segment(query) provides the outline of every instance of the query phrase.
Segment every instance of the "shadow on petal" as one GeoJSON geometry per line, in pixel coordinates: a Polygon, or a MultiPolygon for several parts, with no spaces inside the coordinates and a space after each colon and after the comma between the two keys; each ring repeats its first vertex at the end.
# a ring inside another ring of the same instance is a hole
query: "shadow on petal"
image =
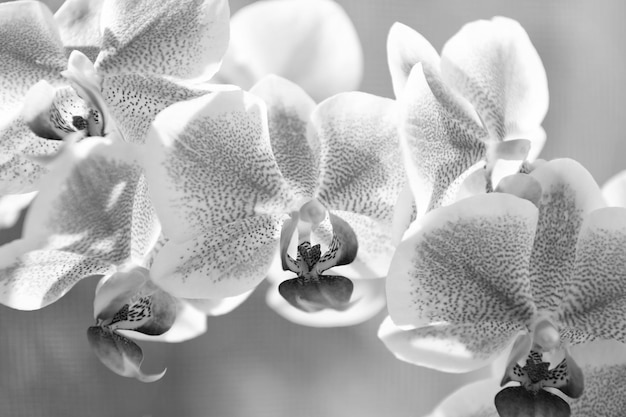
{"type": "Polygon", "coordinates": [[[499,392],[495,398],[495,405],[500,417],[530,417],[534,416],[549,417],[568,417],[572,414],[569,405],[561,398],[542,389],[536,393],[531,392],[522,387],[508,387],[499,392]]]}

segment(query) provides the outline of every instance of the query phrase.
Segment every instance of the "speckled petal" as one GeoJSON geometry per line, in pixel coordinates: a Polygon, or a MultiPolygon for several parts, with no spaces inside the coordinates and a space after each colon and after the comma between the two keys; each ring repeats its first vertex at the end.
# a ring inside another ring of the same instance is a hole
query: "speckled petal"
{"type": "Polygon", "coordinates": [[[68,53],[76,49],[84,53],[93,63],[100,51],[101,38],[100,27],[100,21],[102,5],[105,0],[66,0],[53,16],[59,30],[62,41],[68,53]]]}
{"type": "Polygon", "coordinates": [[[181,298],[219,298],[236,296],[252,289],[265,278],[277,250],[282,222],[286,219],[287,215],[261,215],[244,218],[212,229],[205,229],[201,235],[180,243],[169,241],[156,257],[151,271],[154,282],[170,293],[181,298]]]}
{"type": "Polygon", "coordinates": [[[626,207],[626,171],[622,171],[615,175],[608,180],[603,186],[601,191],[604,198],[606,202],[609,206],[620,207],[626,207]]]}
{"type": "Polygon", "coordinates": [[[522,325],[509,322],[493,321],[462,324],[443,324],[414,328],[404,328],[396,326],[388,316],[380,326],[378,336],[392,353],[399,359],[413,364],[446,372],[461,373],[472,371],[488,365],[510,348],[517,334],[523,329],[522,325]]]}
{"type": "Polygon", "coordinates": [[[563,322],[578,329],[604,339],[616,339],[626,344],[626,208],[612,207],[596,210],[589,214],[582,226],[576,249],[576,259],[571,272],[572,277],[567,288],[567,295],[562,304],[560,314],[563,322]]]}
{"type": "Polygon", "coordinates": [[[420,34],[411,28],[396,21],[392,26],[389,32],[387,40],[387,58],[395,96],[398,98],[402,95],[410,73],[414,65],[418,63],[422,63],[422,67],[429,72],[439,73],[440,61],[439,55],[432,45],[420,34]]]}
{"type": "Polygon", "coordinates": [[[111,113],[118,124],[118,128],[126,141],[134,143],[144,143],[150,126],[158,113],[174,103],[202,96],[213,91],[216,87],[206,84],[185,85],[160,77],[138,74],[120,74],[104,77],[102,85],[102,93],[111,113]]]}
{"type": "Polygon", "coordinates": [[[275,74],[286,78],[298,84],[317,101],[324,99],[339,92],[356,90],[361,82],[363,67],[363,60],[361,46],[355,29],[346,13],[338,3],[328,0],[269,0],[248,5],[234,14],[231,20],[231,40],[222,68],[218,74],[218,78],[225,82],[235,84],[247,89],[260,79],[269,74],[275,74]]]}
{"type": "Polygon", "coordinates": [[[267,112],[263,102],[248,93],[240,91],[214,93],[172,105],[158,115],[148,135],[143,161],[152,198],[163,225],[164,234],[169,238],[178,241],[184,241],[203,232],[253,215],[258,212],[283,213],[291,203],[292,196],[272,153],[267,124],[267,112]]]}
{"type": "Polygon", "coordinates": [[[467,198],[449,206],[440,208],[429,213],[420,221],[415,221],[406,233],[393,258],[387,280],[388,310],[395,324],[401,326],[409,325],[417,327],[442,322],[453,324],[478,323],[488,321],[502,321],[523,324],[535,314],[535,306],[532,300],[528,266],[537,219],[537,209],[531,202],[506,194],[493,193],[467,198]]]}
{"type": "Polygon", "coordinates": [[[539,310],[554,311],[562,300],[573,270],[578,235],[584,219],[589,212],[604,205],[600,190],[589,172],[577,162],[567,159],[548,161],[529,174],[541,183],[542,195],[539,205],[539,218],[530,266],[530,272],[533,296],[539,310]]]}
{"type": "Polygon", "coordinates": [[[0,247],[0,303],[16,309],[25,310],[35,310],[46,306],[60,298],[80,280],[88,276],[113,272],[113,266],[85,256],[70,252],[57,250],[53,247],[37,246],[30,241],[20,239],[0,247]]]}
{"type": "Polygon", "coordinates": [[[506,18],[496,17],[489,21],[481,20],[467,24],[445,44],[441,56],[441,70],[444,79],[472,103],[481,117],[492,137],[500,139],[511,138],[525,138],[540,125],[548,109],[548,91],[546,74],[538,54],[525,31],[516,21],[506,18]]]}
{"type": "Polygon", "coordinates": [[[445,88],[440,79],[432,78],[428,82],[421,63],[413,67],[406,86],[406,91],[399,102],[400,112],[400,142],[411,189],[416,200],[418,212],[420,216],[428,211],[441,205],[444,200],[453,200],[447,194],[456,186],[460,186],[459,177],[485,156],[485,144],[480,140],[487,134],[479,124],[465,113],[460,112],[454,113],[451,104],[444,101],[437,96],[451,97],[449,95],[436,92],[445,88]]]}
{"type": "Polygon", "coordinates": [[[227,48],[229,36],[229,8],[227,0],[168,0],[156,2],[148,0],[138,0],[130,2],[122,0],[108,0],[102,6],[100,26],[102,35],[102,49],[95,64],[98,70],[105,74],[124,72],[135,72],[143,74],[163,75],[181,78],[192,78],[201,76],[208,80],[217,70],[221,59],[227,48]]]}
{"type": "Polygon", "coordinates": [[[12,227],[18,220],[22,210],[28,206],[36,195],[36,191],[31,193],[19,194],[15,194],[0,196],[0,229],[12,227]]]}
{"type": "Polygon", "coordinates": [[[28,212],[24,227],[24,237],[31,240],[47,239],[53,248],[90,257],[106,263],[120,264],[132,260],[139,264],[157,239],[160,230],[154,210],[147,196],[146,184],[138,165],[133,159],[133,149],[118,139],[88,138],[70,147],[66,147],[60,157],[55,160],[50,175],[43,180],[41,191],[28,212]]]}
{"type": "Polygon", "coordinates": [[[302,88],[288,80],[274,75],[268,75],[251,88],[250,92],[261,98],[267,105],[270,138],[274,154],[279,167],[289,185],[297,195],[297,199],[311,199],[318,177],[319,144],[315,135],[307,135],[309,119],[315,107],[315,103],[302,88]]]}
{"type": "MultiPolygon", "coordinates": [[[[272,280],[266,295],[267,304],[282,317],[294,323],[306,326],[317,327],[338,327],[355,325],[369,320],[381,311],[385,307],[384,279],[364,279],[353,281],[354,286],[350,302],[350,307],[342,311],[327,309],[315,312],[305,312],[289,304],[280,294],[278,290],[279,280],[272,280]]],[[[328,274],[333,274],[332,269],[328,274]]]]}
{"type": "Polygon", "coordinates": [[[334,96],[319,104],[312,116],[312,128],[321,145],[320,158],[320,173],[316,197],[327,209],[348,211],[369,216],[375,219],[392,221],[393,209],[405,181],[396,126],[396,103],[392,100],[360,92],[349,92],[334,96]]]}

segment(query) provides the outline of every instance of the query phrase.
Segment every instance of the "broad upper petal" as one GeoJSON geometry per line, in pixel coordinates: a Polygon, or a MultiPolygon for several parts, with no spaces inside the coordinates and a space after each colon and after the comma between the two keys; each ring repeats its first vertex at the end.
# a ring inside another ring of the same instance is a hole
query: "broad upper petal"
{"type": "Polygon", "coordinates": [[[108,0],[102,5],[100,25],[102,37],[102,49],[95,64],[97,69],[105,74],[128,72],[186,78],[202,77],[207,80],[216,73],[228,44],[229,34],[229,8],[227,0],[170,0],[155,2],[148,0],[139,0],[130,2],[122,0],[108,0]]]}
{"type": "Polygon", "coordinates": [[[209,229],[205,228],[201,234],[184,242],[169,241],[157,255],[151,269],[154,282],[173,295],[184,298],[205,298],[212,299],[236,296],[252,289],[266,276],[278,247],[282,222],[288,217],[285,215],[258,215],[244,218],[209,229]]]}
{"type": "Polygon", "coordinates": [[[474,323],[456,324],[443,324],[414,328],[404,328],[396,326],[388,316],[380,326],[378,336],[392,353],[399,359],[413,364],[446,372],[459,373],[473,371],[491,363],[513,343],[517,334],[525,328],[521,324],[503,321],[487,321],[474,323]]]}
{"type": "Polygon", "coordinates": [[[387,40],[387,59],[392,81],[395,97],[398,98],[402,95],[412,69],[415,64],[421,63],[426,72],[439,74],[440,70],[440,59],[439,55],[432,45],[420,34],[411,28],[401,23],[397,22],[392,25],[387,40]]]}
{"type": "MultiPolygon", "coordinates": [[[[384,290],[384,279],[363,279],[353,281],[353,290],[350,302],[350,307],[342,311],[327,309],[315,312],[306,312],[294,307],[282,297],[278,290],[278,286],[281,280],[273,279],[266,295],[266,300],[269,306],[281,316],[290,321],[297,324],[314,327],[336,327],[356,325],[370,319],[380,312],[386,304],[384,290]]],[[[333,275],[333,270],[328,270],[329,275],[333,275]]]]}
{"type": "Polygon", "coordinates": [[[296,2],[285,0],[272,0],[254,3],[239,10],[231,19],[231,40],[222,68],[218,74],[218,78],[226,82],[236,84],[246,89],[268,74],[275,74],[288,79],[299,85],[318,102],[338,92],[356,90],[360,84],[363,71],[362,49],[355,28],[346,13],[337,2],[326,0],[301,0],[296,2]]]}
{"type": "Polygon", "coordinates": [[[302,88],[288,80],[274,75],[269,75],[261,80],[250,89],[251,93],[261,98],[267,104],[269,130],[272,149],[278,165],[287,182],[297,195],[298,199],[311,199],[317,181],[319,168],[319,144],[315,135],[307,135],[310,116],[314,109],[316,104],[302,88]]]}
{"type": "Polygon", "coordinates": [[[320,145],[320,173],[315,197],[328,209],[348,211],[368,216],[380,220],[392,220],[394,206],[405,183],[405,176],[401,160],[396,123],[396,103],[392,100],[360,92],[350,92],[336,95],[319,104],[312,115],[312,133],[318,138],[320,145]]]}
{"type": "Polygon", "coordinates": [[[406,233],[393,258],[387,279],[388,312],[397,325],[421,326],[441,322],[456,324],[478,323],[492,321],[508,321],[523,325],[535,312],[528,273],[528,266],[537,219],[537,208],[528,201],[506,194],[492,193],[464,199],[452,205],[440,208],[429,213],[420,221],[414,222],[406,233]]]}
{"type": "Polygon", "coordinates": [[[59,30],[62,42],[69,54],[73,50],[78,50],[84,53],[93,63],[100,51],[101,39],[100,25],[101,11],[105,0],[66,0],[53,16],[59,30]]]}
{"type": "Polygon", "coordinates": [[[417,208],[419,216],[447,201],[455,201],[450,195],[459,183],[458,178],[485,156],[485,145],[481,140],[486,133],[479,123],[468,115],[462,108],[438,97],[452,97],[446,91],[445,85],[436,77],[428,80],[421,63],[413,67],[403,94],[399,102],[400,125],[400,143],[411,190],[416,200],[417,208]]]}
{"type": "Polygon", "coordinates": [[[626,315],[626,208],[611,207],[595,210],[589,214],[582,225],[576,248],[576,258],[571,271],[571,278],[566,287],[566,295],[560,310],[561,319],[566,324],[603,339],[614,339],[626,343],[626,327],[623,322],[626,315]]]}
{"type": "Polygon", "coordinates": [[[158,115],[149,133],[143,155],[143,161],[151,195],[162,223],[165,237],[181,242],[208,230],[252,216],[256,213],[285,213],[291,203],[292,195],[272,153],[268,131],[266,107],[258,98],[241,91],[231,91],[211,94],[172,105],[158,115]]]}
{"type": "Polygon", "coordinates": [[[523,28],[514,20],[501,17],[496,17],[491,20],[480,20],[467,24],[445,44],[441,56],[441,71],[444,79],[472,103],[493,139],[525,138],[540,125],[548,109],[548,95],[547,78],[540,58],[523,28]]]}
{"type": "Polygon", "coordinates": [[[561,159],[548,162],[535,169],[530,175],[538,181],[542,189],[542,195],[538,205],[539,209],[539,217],[530,265],[530,273],[533,296],[539,310],[555,311],[566,293],[569,280],[573,271],[576,248],[579,232],[586,215],[604,204],[599,188],[589,172],[577,162],[569,159],[561,159]]]}

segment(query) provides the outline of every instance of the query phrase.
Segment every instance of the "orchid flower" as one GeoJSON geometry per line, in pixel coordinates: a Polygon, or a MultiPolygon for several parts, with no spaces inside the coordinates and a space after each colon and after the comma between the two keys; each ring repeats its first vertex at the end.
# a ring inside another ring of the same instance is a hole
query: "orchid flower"
{"type": "Polygon", "coordinates": [[[371,309],[359,308],[364,303],[373,303],[380,310],[382,293],[366,287],[380,287],[380,283],[355,278],[379,278],[385,275],[393,251],[390,234],[393,207],[404,181],[394,120],[395,102],[363,93],[342,93],[316,105],[299,86],[278,77],[269,77],[255,86],[250,93],[240,91],[220,92],[173,105],[158,115],[149,136],[144,164],[152,198],[163,225],[163,234],[170,240],[157,256],[151,270],[154,282],[173,295],[184,298],[229,297],[249,291],[265,278],[280,249],[283,267],[295,273],[301,286],[284,287],[282,292],[291,307],[319,315],[322,322],[336,316],[324,314],[327,309],[360,315],[351,321],[362,320],[365,313],[371,315],[371,309]],[[298,255],[288,256],[289,245],[297,229],[298,255]],[[339,278],[322,278],[335,273],[328,269],[347,263],[339,278]],[[346,277],[354,278],[354,285],[366,288],[350,294],[352,281],[346,277]],[[346,297],[335,300],[334,284],[346,297]]]}
{"type": "MultiPolygon", "coordinates": [[[[548,415],[557,417],[570,415],[574,417],[600,416],[607,417],[620,417],[626,407],[626,386],[623,382],[626,375],[626,362],[625,351],[619,342],[603,340],[598,340],[587,344],[572,346],[571,355],[580,366],[584,377],[585,390],[580,398],[574,399],[559,395],[559,401],[553,398],[557,392],[540,391],[542,399],[551,399],[538,402],[524,400],[524,396],[517,396],[518,401],[506,403],[494,399],[501,390],[500,378],[492,378],[471,383],[459,389],[444,399],[428,417],[483,417],[548,415]],[[498,415],[497,405],[501,409],[498,415]],[[567,414],[568,409],[571,414],[567,414]]],[[[513,390],[519,387],[508,387],[513,390]]]]}
{"type": "MultiPolygon", "coordinates": [[[[156,113],[169,104],[187,98],[207,94],[213,87],[183,84],[179,79],[203,74],[214,74],[227,40],[228,7],[225,1],[178,1],[153,3],[108,1],[94,2],[71,0],[64,4],[55,17],[58,27],[48,9],[36,2],[2,3],[2,29],[13,36],[22,32],[21,22],[26,20],[39,29],[24,38],[30,43],[22,46],[20,37],[6,49],[18,47],[28,53],[25,60],[11,49],[6,51],[9,66],[26,65],[23,73],[34,76],[25,80],[25,87],[14,80],[15,88],[7,93],[14,106],[20,107],[19,95],[37,76],[44,79],[29,90],[23,111],[2,122],[11,139],[0,136],[0,146],[4,146],[12,162],[5,166],[17,166],[20,172],[44,172],[28,168],[39,163],[12,146],[12,139],[22,143],[42,141],[31,130],[52,139],[65,138],[68,145],[57,157],[46,162],[51,168],[50,175],[21,177],[18,183],[39,184],[41,191],[26,219],[22,239],[0,247],[0,303],[19,309],[37,309],[55,301],[81,279],[89,275],[114,273],[117,266],[143,259],[159,234],[160,226],[148,197],[141,167],[136,162],[128,142],[142,144],[145,134],[156,113]],[[66,45],[94,52],[92,41],[100,47],[94,65],[87,56],[76,50],[70,52],[68,70],[61,75],[58,67],[49,70],[49,77],[41,72],[48,56],[56,56],[51,62],[66,61],[61,37],[66,45]],[[59,84],[65,81],[73,85],[55,89],[50,83],[59,84]]],[[[7,172],[8,184],[14,184],[14,175],[0,167],[0,177],[7,172]]]]}
{"type": "Polygon", "coordinates": [[[464,186],[491,190],[503,175],[516,172],[524,158],[534,159],[543,145],[546,135],[540,125],[548,109],[548,93],[546,75],[540,59],[523,28],[511,19],[497,17],[489,21],[478,21],[467,24],[445,44],[440,57],[426,39],[407,26],[397,23],[392,26],[387,42],[388,60],[394,91],[400,106],[400,134],[404,160],[410,180],[410,190],[415,197],[419,218],[432,209],[455,201],[458,192],[464,193],[464,186]],[[508,163],[497,160],[513,160],[513,167],[508,163]]]}
{"type": "Polygon", "coordinates": [[[434,210],[412,225],[395,253],[387,280],[387,298],[390,317],[382,325],[378,335],[399,359],[449,372],[466,372],[491,363],[498,357],[510,353],[501,375],[503,382],[518,381],[531,393],[547,386],[556,386],[572,397],[582,394],[582,381],[576,364],[568,354],[568,346],[600,339],[612,339],[621,342],[620,347],[626,350],[626,333],[619,321],[625,309],[626,209],[606,206],[597,184],[584,168],[572,160],[556,160],[536,165],[530,174],[518,174],[504,179],[496,192],[466,198],[451,205],[434,210]],[[562,353],[566,356],[554,372],[544,366],[543,355],[562,353]],[[526,368],[518,363],[526,359],[526,368]]]}
{"type": "Polygon", "coordinates": [[[361,82],[363,67],[362,49],[354,26],[341,6],[333,0],[264,0],[255,2],[237,11],[231,18],[231,40],[221,68],[216,77],[216,81],[238,85],[247,90],[266,75],[273,74],[289,79],[299,85],[318,102],[338,92],[356,90],[361,82]]]}
{"type": "Polygon", "coordinates": [[[33,1],[0,3],[0,32],[4,41],[1,46],[0,97],[0,195],[21,193],[38,189],[37,183],[47,171],[40,158],[58,151],[60,144],[52,139],[63,139],[76,130],[84,136],[104,136],[112,133],[118,140],[141,143],[150,123],[157,112],[174,102],[206,93],[205,88],[184,85],[176,81],[201,76],[208,78],[216,72],[228,41],[228,5],[225,0],[185,1],[134,1],[104,0],[100,1],[68,0],[54,16],[42,3],[33,1]]]}

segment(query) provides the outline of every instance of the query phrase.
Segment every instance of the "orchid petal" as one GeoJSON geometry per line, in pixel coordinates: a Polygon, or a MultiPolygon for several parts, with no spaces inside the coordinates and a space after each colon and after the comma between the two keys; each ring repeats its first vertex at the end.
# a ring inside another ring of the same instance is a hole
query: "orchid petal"
{"type": "Polygon", "coordinates": [[[146,184],[139,167],[132,157],[134,150],[120,140],[99,138],[88,138],[66,149],[54,162],[51,174],[42,180],[42,188],[26,217],[24,228],[24,238],[34,240],[46,237],[54,248],[86,256],[117,265],[134,259],[137,264],[141,262],[156,240],[160,231],[154,210],[147,196],[146,184]]]}
{"type": "Polygon", "coordinates": [[[547,111],[548,105],[548,95],[547,78],[540,58],[523,28],[512,19],[497,17],[489,21],[481,20],[467,24],[445,44],[441,56],[441,70],[444,79],[472,103],[492,136],[500,140],[510,138],[525,138],[539,126],[547,111]]]}
{"type": "Polygon", "coordinates": [[[118,123],[118,128],[126,141],[134,143],[144,143],[148,131],[157,114],[174,103],[191,99],[212,92],[213,88],[209,85],[198,85],[189,86],[159,77],[139,74],[121,74],[104,77],[102,85],[102,94],[114,119],[118,123]]]}
{"type": "Polygon", "coordinates": [[[307,135],[309,118],[315,107],[315,103],[301,87],[283,78],[271,75],[264,78],[252,87],[250,92],[261,98],[267,105],[270,138],[273,152],[279,167],[289,185],[300,198],[305,199],[312,198],[318,175],[319,144],[314,135],[307,135]]]}
{"type": "Polygon", "coordinates": [[[580,228],[587,213],[604,205],[600,190],[589,172],[576,161],[565,159],[549,161],[536,169],[529,174],[541,184],[542,195],[539,205],[539,218],[530,266],[530,273],[533,296],[539,310],[555,311],[566,292],[567,286],[573,271],[577,240],[580,228]]]}
{"type": "Polygon", "coordinates": [[[392,26],[389,32],[387,40],[387,54],[388,64],[391,75],[395,97],[398,98],[402,95],[412,69],[415,64],[421,63],[425,71],[432,73],[439,73],[440,62],[440,58],[437,52],[431,44],[420,34],[411,28],[396,21],[392,26]]]}
{"type": "Polygon", "coordinates": [[[30,204],[37,193],[35,192],[30,192],[32,193],[6,195],[4,196],[0,196],[0,229],[12,227],[19,219],[21,211],[30,204]]]}
{"type": "Polygon", "coordinates": [[[136,266],[132,266],[102,278],[99,282],[95,292],[94,303],[94,318],[97,320],[104,320],[109,319],[123,307],[131,297],[135,295],[141,287],[145,285],[149,280],[149,271],[145,268],[136,266]]]}
{"type": "Polygon", "coordinates": [[[285,213],[289,207],[291,195],[273,156],[268,131],[265,105],[260,100],[249,94],[239,91],[230,91],[211,94],[170,106],[158,115],[148,135],[143,161],[152,197],[162,223],[165,236],[181,243],[203,232],[252,216],[256,213],[285,213]]]}
{"type": "Polygon", "coordinates": [[[208,79],[217,71],[221,59],[227,48],[229,35],[229,9],[227,0],[172,0],[156,2],[145,0],[138,0],[130,2],[122,0],[110,0],[102,4],[100,25],[102,36],[102,48],[96,63],[97,70],[107,75],[123,72],[136,72],[142,74],[162,75],[183,78],[204,77],[208,79]]]}
{"type": "Polygon", "coordinates": [[[400,142],[411,189],[416,200],[419,217],[447,200],[454,201],[449,195],[455,184],[460,185],[458,178],[485,156],[485,146],[481,139],[485,134],[483,128],[465,113],[454,113],[450,105],[436,96],[436,91],[445,87],[436,79],[428,80],[421,64],[417,64],[413,67],[403,94],[399,103],[400,109],[400,142]]]}
{"type": "Polygon", "coordinates": [[[528,273],[528,266],[537,219],[537,209],[531,202],[506,194],[493,193],[467,198],[449,206],[440,208],[429,213],[420,221],[415,221],[406,233],[393,258],[387,280],[388,310],[396,325],[421,326],[444,321],[453,324],[465,324],[486,321],[509,321],[517,324],[524,323],[532,317],[535,312],[528,273]]]}
{"type": "Polygon", "coordinates": [[[90,60],[94,61],[99,53],[101,44],[100,23],[101,11],[104,0],[66,0],[57,11],[54,15],[54,19],[58,27],[62,41],[65,46],[67,51],[78,50],[88,56],[90,60]]]}
{"type": "Polygon", "coordinates": [[[135,378],[143,382],[154,382],[162,378],[166,370],[158,374],[146,374],[141,371],[140,367],[143,360],[143,353],[140,347],[132,341],[126,337],[116,333],[108,328],[94,326],[89,328],[87,334],[89,342],[96,355],[104,365],[117,374],[122,376],[135,378]]]}
{"type": "Polygon", "coordinates": [[[400,192],[405,183],[405,178],[399,148],[395,114],[396,110],[395,101],[359,92],[351,92],[336,95],[319,104],[311,116],[312,127],[321,144],[320,161],[320,176],[316,197],[327,209],[348,211],[369,216],[375,219],[392,221],[393,211],[400,192]]]}
{"type": "Polygon", "coordinates": [[[380,279],[364,280],[352,281],[354,285],[348,308],[344,310],[326,309],[315,312],[306,312],[293,306],[281,296],[278,290],[279,280],[271,280],[272,284],[266,295],[266,301],[271,308],[282,317],[294,323],[306,326],[317,327],[338,327],[355,325],[368,320],[373,317],[385,307],[384,280],[380,279]]]}
{"type": "Polygon", "coordinates": [[[626,171],[623,171],[611,177],[603,186],[602,189],[602,194],[606,202],[609,206],[622,207],[626,207],[626,171]]]}
{"type": "Polygon", "coordinates": [[[441,324],[430,326],[414,328],[402,328],[395,325],[390,317],[387,317],[380,326],[378,336],[392,353],[399,359],[413,364],[447,372],[458,373],[467,372],[478,369],[491,363],[504,352],[513,342],[517,334],[523,329],[523,325],[502,321],[490,321],[462,324],[441,324]]]}
{"type": "Polygon", "coordinates": [[[236,296],[250,290],[263,280],[271,264],[278,246],[281,226],[287,215],[260,215],[245,218],[210,229],[205,228],[202,234],[183,242],[169,241],[156,257],[151,272],[155,283],[173,295],[184,298],[219,298],[236,296]]]}
{"type": "Polygon", "coordinates": [[[626,343],[626,328],[621,322],[626,315],[626,208],[611,207],[596,210],[590,213],[581,228],[576,249],[576,259],[571,272],[572,277],[567,287],[567,295],[563,302],[560,314],[564,323],[603,339],[615,339],[626,343]]]}
{"type": "Polygon", "coordinates": [[[61,297],[80,280],[88,276],[113,272],[113,266],[87,256],[40,245],[36,245],[24,239],[18,239],[0,247],[0,303],[15,309],[26,310],[34,310],[47,306],[61,297]]]}
{"type": "Polygon", "coordinates": [[[317,101],[324,99],[339,92],[356,90],[361,82],[363,67],[363,60],[361,46],[355,29],[346,13],[338,3],[328,0],[301,0],[297,1],[271,0],[251,4],[239,10],[231,19],[231,41],[218,77],[228,83],[236,84],[246,89],[268,74],[275,74],[286,78],[299,85],[317,101]]]}
{"type": "Polygon", "coordinates": [[[232,311],[239,306],[249,298],[253,291],[252,290],[236,296],[222,298],[204,299],[185,299],[185,301],[196,309],[200,311],[205,315],[212,316],[218,316],[226,314],[232,311]]]}
{"type": "Polygon", "coordinates": [[[471,383],[463,386],[444,399],[428,417],[500,417],[498,414],[494,404],[494,398],[501,389],[498,379],[490,378],[471,383]]]}

